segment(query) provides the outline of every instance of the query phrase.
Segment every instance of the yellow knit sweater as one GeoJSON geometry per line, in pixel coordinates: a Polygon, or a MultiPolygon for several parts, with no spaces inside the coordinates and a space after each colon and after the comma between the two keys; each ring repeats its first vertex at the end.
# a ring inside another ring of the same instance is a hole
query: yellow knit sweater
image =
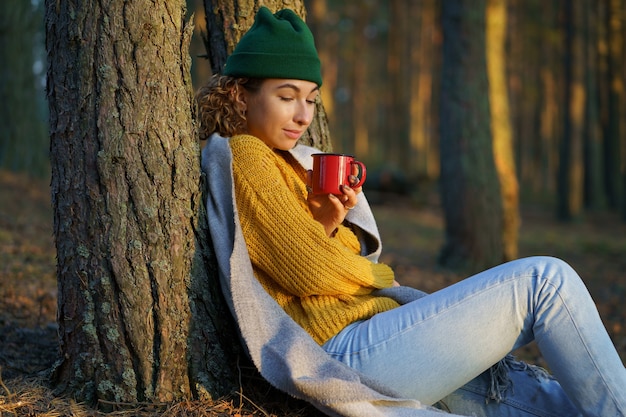
{"type": "Polygon", "coordinates": [[[360,255],[360,245],[356,235],[347,227],[341,225],[333,238],[327,236],[322,225],[313,219],[306,200],[305,171],[290,153],[271,149],[259,139],[248,135],[238,135],[229,140],[233,156],[233,170],[235,194],[240,222],[255,274],[258,280],[279,305],[321,345],[350,323],[399,306],[393,299],[370,295],[374,289],[391,287],[395,275],[389,266],[372,262],[360,255]]]}

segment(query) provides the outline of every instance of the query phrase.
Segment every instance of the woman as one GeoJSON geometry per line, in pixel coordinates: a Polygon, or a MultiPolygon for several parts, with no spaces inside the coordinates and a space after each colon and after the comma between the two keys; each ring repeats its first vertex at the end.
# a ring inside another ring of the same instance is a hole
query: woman
{"type": "Polygon", "coordinates": [[[214,132],[229,138],[237,213],[256,279],[278,304],[331,356],[390,387],[399,395],[429,404],[438,403],[457,414],[489,416],[626,416],[626,371],[601,321],[592,300],[578,275],[566,263],[550,257],[534,257],[506,263],[403,306],[376,291],[396,285],[393,272],[387,265],[372,262],[366,255],[358,229],[344,219],[359,202],[360,189],[343,188],[341,196],[310,194],[307,189],[307,173],[290,152],[313,119],[315,104],[322,83],[319,60],[310,30],[290,9],[274,14],[261,7],[251,28],[242,38],[223,70],[198,92],[202,135],[206,138],[214,132]],[[507,369],[510,386],[497,401],[486,401],[492,389],[489,369],[513,351],[535,339],[557,380],[519,363],[507,369]]]}

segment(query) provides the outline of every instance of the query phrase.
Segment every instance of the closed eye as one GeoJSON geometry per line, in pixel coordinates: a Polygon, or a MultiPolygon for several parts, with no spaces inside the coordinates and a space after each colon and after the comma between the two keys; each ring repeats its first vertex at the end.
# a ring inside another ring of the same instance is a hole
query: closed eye
{"type": "Polygon", "coordinates": [[[318,101],[319,97],[319,94],[316,94],[312,97],[307,98],[306,102],[310,104],[314,104],[318,101]]]}

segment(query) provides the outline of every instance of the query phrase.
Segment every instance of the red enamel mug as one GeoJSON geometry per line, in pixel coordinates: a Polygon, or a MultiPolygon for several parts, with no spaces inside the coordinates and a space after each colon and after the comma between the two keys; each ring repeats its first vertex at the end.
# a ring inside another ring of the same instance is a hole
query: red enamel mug
{"type": "Polygon", "coordinates": [[[365,166],[362,162],[355,160],[353,156],[349,155],[332,153],[318,153],[312,155],[313,159],[313,167],[311,179],[311,187],[314,194],[328,194],[343,195],[339,186],[344,185],[354,188],[360,187],[364,182],[366,178],[366,170],[365,166]],[[357,182],[354,184],[355,178],[357,182]]]}

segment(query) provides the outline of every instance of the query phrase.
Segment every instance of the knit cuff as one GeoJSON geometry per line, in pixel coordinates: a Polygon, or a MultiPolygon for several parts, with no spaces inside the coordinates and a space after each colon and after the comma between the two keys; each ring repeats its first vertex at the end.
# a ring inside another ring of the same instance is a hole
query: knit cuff
{"type": "Polygon", "coordinates": [[[373,275],[375,279],[373,286],[376,288],[384,288],[391,287],[395,278],[393,270],[389,266],[385,264],[377,263],[372,263],[371,266],[373,275]]]}

